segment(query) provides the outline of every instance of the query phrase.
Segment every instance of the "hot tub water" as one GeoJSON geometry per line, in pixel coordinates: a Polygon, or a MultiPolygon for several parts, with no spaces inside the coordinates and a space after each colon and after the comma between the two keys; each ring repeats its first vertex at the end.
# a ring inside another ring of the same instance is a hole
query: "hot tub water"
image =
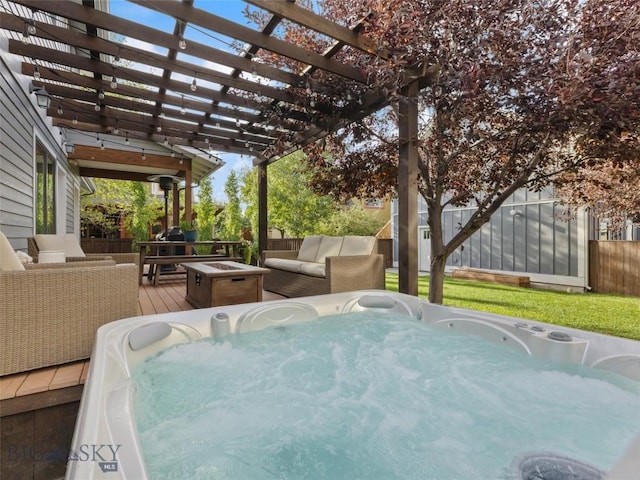
{"type": "Polygon", "coordinates": [[[513,457],[532,450],[553,450],[588,462],[607,470],[640,428],[640,391],[637,383],[607,372],[549,362],[488,343],[480,338],[458,335],[410,319],[368,312],[322,318],[310,323],[280,327],[170,347],[137,366],[131,372],[135,384],[134,409],[147,468],[152,478],[289,479],[415,478],[464,479],[504,478],[513,457]]]}

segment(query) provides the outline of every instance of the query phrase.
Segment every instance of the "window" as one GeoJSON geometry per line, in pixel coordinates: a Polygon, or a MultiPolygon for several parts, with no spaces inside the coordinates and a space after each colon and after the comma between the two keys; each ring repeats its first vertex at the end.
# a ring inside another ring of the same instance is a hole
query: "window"
{"type": "Polygon", "coordinates": [[[36,233],[56,233],[56,222],[55,215],[56,207],[55,203],[56,195],[55,160],[51,154],[45,150],[41,143],[37,143],[36,148],[36,233]]]}

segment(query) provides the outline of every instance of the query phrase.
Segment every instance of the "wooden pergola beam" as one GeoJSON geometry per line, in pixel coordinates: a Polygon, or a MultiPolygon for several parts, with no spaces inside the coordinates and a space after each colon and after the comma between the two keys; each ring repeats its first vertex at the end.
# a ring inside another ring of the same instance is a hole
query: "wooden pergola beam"
{"type": "Polygon", "coordinates": [[[132,2],[213,31],[223,32],[230,37],[257,46],[261,48],[308,65],[312,65],[340,76],[362,83],[366,83],[366,78],[359,69],[327,58],[321,55],[278,39],[261,33],[195,7],[189,7],[179,2],[158,2],[147,0],[129,0],[132,2]]]}
{"type": "Polygon", "coordinates": [[[373,40],[346,27],[344,27],[326,18],[316,14],[312,11],[301,7],[292,2],[287,2],[268,0],[247,0],[245,1],[281,17],[285,18],[327,36],[335,39],[342,43],[350,46],[372,55],[380,56],[386,59],[387,53],[379,51],[373,40]]]}

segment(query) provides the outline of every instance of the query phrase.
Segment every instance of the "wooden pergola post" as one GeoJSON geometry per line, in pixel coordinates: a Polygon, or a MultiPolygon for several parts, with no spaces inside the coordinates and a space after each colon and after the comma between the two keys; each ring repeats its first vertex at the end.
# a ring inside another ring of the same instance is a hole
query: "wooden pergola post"
{"type": "Polygon", "coordinates": [[[185,171],[185,221],[191,221],[192,219],[193,192],[192,187],[192,181],[191,159],[187,160],[188,165],[185,171]]]}
{"type": "MultiPolygon", "coordinates": [[[[173,182],[172,191],[172,224],[171,226],[175,226],[179,225],[179,204],[180,206],[178,184],[173,182]]],[[[166,227],[169,231],[170,226],[168,225],[166,227]]]]}
{"type": "Polygon", "coordinates": [[[418,81],[414,81],[403,90],[404,95],[399,104],[399,155],[398,178],[398,249],[399,271],[399,292],[418,296],[418,249],[417,226],[418,214],[417,210],[418,152],[417,144],[418,124],[418,118],[417,97],[419,89],[418,81]]]}
{"type": "Polygon", "coordinates": [[[262,261],[262,256],[263,252],[267,247],[267,231],[268,227],[267,214],[267,193],[268,189],[267,184],[267,162],[258,164],[258,248],[260,261],[262,261]]]}

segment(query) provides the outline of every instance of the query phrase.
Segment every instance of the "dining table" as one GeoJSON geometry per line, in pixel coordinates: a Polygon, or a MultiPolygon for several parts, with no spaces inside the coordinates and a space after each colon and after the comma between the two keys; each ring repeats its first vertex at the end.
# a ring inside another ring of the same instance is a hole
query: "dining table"
{"type": "Polygon", "coordinates": [[[176,256],[183,256],[197,262],[198,252],[200,255],[219,254],[223,261],[225,257],[232,258],[236,258],[240,257],[240,248],[242,245],[242,241],[210,240],[203,241],[161,240],[151,240],[149,241],[139,241],[135,243],[139,248],[139,285],[142,285],[142,280],[144,276],[144,269],[147,256],[165,255],[176,256]],[[208,252],[199,251],[203,249],[208,252]]]}

